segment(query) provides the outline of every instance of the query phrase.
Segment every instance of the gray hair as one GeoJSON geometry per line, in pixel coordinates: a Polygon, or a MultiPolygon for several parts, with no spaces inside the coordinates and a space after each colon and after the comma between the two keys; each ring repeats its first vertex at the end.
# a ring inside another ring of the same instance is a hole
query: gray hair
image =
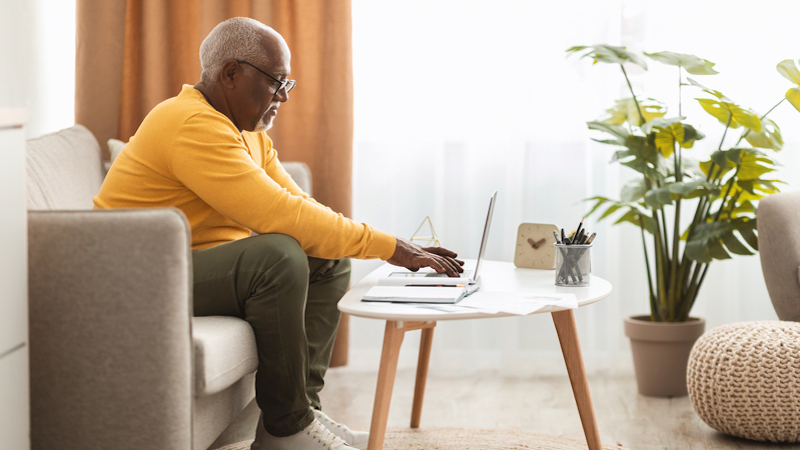
{"type": "Polygon", "coordinates": [[[215,27],[202,42],[199,53],[202,70],[201,79],[208,84],[214,84],[224,63],[232,59],[243,60],[260,65],[266,65],[266,58],[262,42],[262,30],[273,30],[257,20],[245,17],[235,17],[222,22],[215,27]]]}

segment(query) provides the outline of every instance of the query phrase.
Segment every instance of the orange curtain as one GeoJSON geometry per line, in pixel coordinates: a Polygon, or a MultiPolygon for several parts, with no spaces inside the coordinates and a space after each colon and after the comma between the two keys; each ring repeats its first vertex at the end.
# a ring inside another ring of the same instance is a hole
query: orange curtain
{"type": "MultiPolygon", "coordinates": [[[[351,30],[351,0],[77,0],[76,80],[76,122],[87,126],[102,144],[104,160],[109,157],[105,143],[110,137],[126,141],[132,136],[147,113],[160,102],[178,94],[182,84],[194,84],[200,79],[199,46],[205,36],[221,21],[236,16],[251,17],[273,27],[284,36],[292,52],[292,77],[298,82],[269,133],[283,161],[303,161],[311,167],[315,199],[348,217],[351,212],[351,177],[352,173],[353,105],[351,30]]],[[[346,363],[348,319],[344,316],[334,352],[333,366],[346,363]]]]}

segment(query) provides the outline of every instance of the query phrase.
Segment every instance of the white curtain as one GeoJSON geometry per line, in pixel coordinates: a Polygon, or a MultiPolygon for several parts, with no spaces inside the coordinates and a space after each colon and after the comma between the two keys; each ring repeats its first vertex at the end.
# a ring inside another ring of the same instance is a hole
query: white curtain
{"type": "MultiPolygon", "coordinates": [[[[355,100],[354,218],[408,238],[429,215],[443,244],[467,258],[475,258],[490,193],[499,190],[498,205],[487,252],[489,259],[512,261],[518,224],[525,222],[551,223],[573,229],[590,206],[581,200],[596,195],[618,197],[621,184],[635,174],[609,163],[613,148],[592,142],[584,122],[596,119],[619,98],[630,97],[619,67],[570,57],[564,51],[571,46],[606,43],[651,52],[666,50],[697,55],[716,63],[721,75],[696,78],[742,105],[763,114],[779,100],[791,85],[774,68],[783,59],[800,57],[795,24],[800,5],[793,0],[725,1],[674,0],[668,3],[639,0],[530,1],[426,0],[383,1],[353,0],[355,100]]],[[[623,316],[648,312],[647,289],[639,230],[629,225],[615,226],[587,218],[587,228],[598,233],[593,255],[593,272],[614,284],[612,296],[575,313],[588,372],[630,373],[629,344],[622,331],[623,316]]],[[[438,323],[435,333],[431,372],[443,375],[489,370],[521,376],[564,373],[564,366],[550,315],[438,323]]],[[[692,314],[707,319],[708,328],[737,321],[776,319],[764,285],[758,255],[713,263],[692,314]]],[[[800,186],[800,114],[786,102],[770,115],[782,128],[786,145],[778,158],[786,167],[776,176],[790,184],[784,191],[800,186]]],[[[648,60],[650,71],[629,70],[636,93],[667,102],[677,116],[677,69],[648,60]]],[[[351,368],[377,369],[384,324],[376,320],[354,318],[351,327],[351,368]]],[[[699,92],[683,88],[683,114],[708,136],[691,151],[698,158],[704,158],[719,145],[723,127],[697,107],[699,92]]],[[[415,366],[417,333],[410,333],[400,357],[400,367],[415,366]]],[[[373,269],[379,262],[354,262],[354,281],[373,269]]]]}

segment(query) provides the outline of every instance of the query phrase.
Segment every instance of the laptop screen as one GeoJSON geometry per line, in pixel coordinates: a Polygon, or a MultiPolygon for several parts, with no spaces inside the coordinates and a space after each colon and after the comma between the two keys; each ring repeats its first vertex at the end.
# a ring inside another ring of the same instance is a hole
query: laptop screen
{"type": "Polygon", "coordinates": [[[472,278],[473,281],[477,281],[482,260],[484,256],[487,243],[496,200],[497,194],[496,190],[491,197],[488,211],[484,228],[476,265],[472,278]]]}

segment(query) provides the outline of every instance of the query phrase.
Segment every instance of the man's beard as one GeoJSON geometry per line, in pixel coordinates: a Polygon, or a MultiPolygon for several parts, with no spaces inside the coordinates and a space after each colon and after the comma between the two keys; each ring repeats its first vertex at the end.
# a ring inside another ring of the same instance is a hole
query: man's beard
{"type": "Polygon", "coordinates": [[[259,121],[256,126],[254,132],[263,132],[269,130],[273,125],[274,120],[269,114],[265,114],[259,121]],[[266,123],[264,122],[266,119],[266,123]]]}

